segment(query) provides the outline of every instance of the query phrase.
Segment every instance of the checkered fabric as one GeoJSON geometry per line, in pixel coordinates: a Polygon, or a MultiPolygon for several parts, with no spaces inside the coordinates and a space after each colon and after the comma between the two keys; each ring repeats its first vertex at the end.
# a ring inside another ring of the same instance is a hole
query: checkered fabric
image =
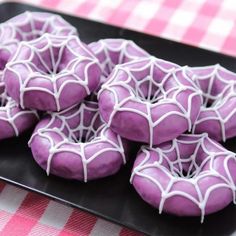
{"type": "Polygon", "coordinates": [[[117,225],[99,218],[90,214],[73,208],[54,201],[35,193],[30,192],[11,185],[0,182],[0,236],[23,236],[27,235],[34,236],[88,236],[86,235],[95,236],[142,236],[139,233],[117,225]]]}
{"type": "Polygon", "coordinates": [[[236,5],[235,0],[18,0],[18,2],[24,2],[44,7],[95,20],[136,30],[158,36],[204,48],[236,56],[236,5]]]}
{"type": "MultiPolygon", "coordinates": [[[[128,28],[196,46],[205,48],[234,56],[236,56],[236,7],[235,0],[22,0],[17,2],[23,2],[83,17],[111,24],[128,28]]],[[[115,235],[130,236],[136,236],[141,234],[111,223],[84,212],[72,208],[48,199],[37,194],[29,192],[7,184],[0,182],[0,235],[13,236],[34,235],[51,236],[58,235],[63,236],[76,235],[111,236],[115,235]]]]}

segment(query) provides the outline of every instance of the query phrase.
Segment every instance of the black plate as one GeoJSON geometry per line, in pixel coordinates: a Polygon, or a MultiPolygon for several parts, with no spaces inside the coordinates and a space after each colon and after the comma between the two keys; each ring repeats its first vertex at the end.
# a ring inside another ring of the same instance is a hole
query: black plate
{"type": "MultiPolygon", "coordinates": [[[[6,181],[53,198],[73,206],[84,210],[114,222],[137,230],[150,235],[231,235],[236,232],[236,206],[230,205],[221,212],[206,217],[204,223],[200,225],[200,218],[179,218],[167,215],[159,215],[157,210],[152,208],[141,199],[129,183],[130,172],[132,165],[132,161],[116,175],[102,180],[90,182],[86,184],[73,181],[69,181],[53,176],[47,177],[45,172],[34,162],[30,151],[27,146],[29,134],[21,137],[0,142],[0,178],[6,181]]],[[[159,38],[128,30],[61,14],[64,18],[78,28],[82,40],[88,43],[103,38],[120,37],[134,40],[138,44],[154,55],[161,58],[170,60],[182,65],[188,64],[194,66],[205,65],[219,63],[228,68],[236,72],[236,59],[231,57],[196,48],[159,38]]],[[[38,8],[27,5],[15,3],[5,3],[0,6],[0,21],[6,20],[26,10],[39,11],[43,11],[43,9],[38,8]]],[[[227,142],[226,146],[231,150],[236,151],[236,139],[227,142]]]]}

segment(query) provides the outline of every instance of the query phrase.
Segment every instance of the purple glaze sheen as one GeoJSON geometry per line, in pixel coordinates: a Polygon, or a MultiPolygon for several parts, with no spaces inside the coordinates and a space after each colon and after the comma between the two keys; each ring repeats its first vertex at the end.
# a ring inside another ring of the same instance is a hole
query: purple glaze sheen
{"type": "Polygon", "coordinates": [[[89,180],[101,178],[115,174],[125,162],[125,158],[127,154],[127,150],[128,146],[126,141],[116,134],[104,124],[100,117],[97,102],[86,101],[78,105],[74,106],[64,111],[57,113],[52,113],[44,117],[37,125],[29,143],[34,158],[41,167],[49,173],[68,179],[74,179],[86,182],[89,180]]]}
{"type": "Polygon", "coordinates": [[[116,65],[121,64],[135,60],[141,58],[150,56],[146,51],[141,48],[131,40],[120,39],[116,39],[110,38],[112,39],[102,39],[96,42],[93,42],[88,45],[92,52],[95,54],[99,61],[102,69],[102,73],[101,84],[103,84],[107,79],[107,78],[111,73],[113,69],[116,65]]]}
{"type": "Polygon", "coordinates": [[[182,135],[172,141],[150,148],[146,146],[142,147],[135,161],[131,178],[131,182],[138,193],[144,200],[155,208],[159,208],[160,212],[164,212],[180,216],[202,216],[202,222],[205,214],[210,214],[218,211],[224,208],[234,200],[235,187],[236,181],[236,163],[235,154],[227,150],[218,143],[208,137],[207,133],[197,135],[182,135]],[[216,184],[223,184],[221,187],[216,184]]]}
{"type": "Polygon", "coordinates": [[[0,95],[0,140],[1,140],[12,137],[17,136],[28,129],[32,127],[38,120],[38,116],[36,111],[30,110],[22,110],[19,106],[13,99],[9,97],[4,93],[0,95]]]}
{"type": "Polygon", "coordinates": [[[211,138],[220,141],[226,141],[226,139],[236,136],[236,74],[228,70],[217,64],[212,66],[189,68],[194,74],[194,80],[198,87],[202,90],[203,94],[204,102],[193,128],[193,133],[198,133],[207,132],[211,138]]]}
{"type": "Polygon", "coordinates": [[[202,100],[199,90],[190,78],[192,74],[175,64],[159,59],[150,56],[149,58],[141,59],[121,65],[115,67],[107,82],[102,87],[98,94],[100,111],[103,118],[113,130],[123,137],[131,140],[154,144],[159,144],[173,139],[186,131],[191,129],[191,125],[198,116],[202,100]]]}
{"type": "Polygon", "coordinates": [[[6,66],[4,77],[7,93],[22,106],[20,107],[32,108],[44,111],[59,111],[69,107],[80,102],[93,91],[96,89],[99,83],[101,71],[97,59],[84,43],[81,42],[77,36],[57,36],[46,34],[37,39],[29,42],[23,42],[19,44],[18,51],[6,66]]]}
{"type": "Polygon", "coordinates": [[[37,38],[41,36],[45,33],[49,33],[55,35],[65,35],[63,36],[72,35],[77,35],[76,29],[62,18],[61,16],[49,13],[37,12],[29,12],[27,11],[10,19],[4,23],[0,24],[0,81],[0,93],[4,92],[4,83],[2,78],[3,70],[6,64],[10,59],[17,49],[19,42],[24,41],[29,41],[37,38]]]}

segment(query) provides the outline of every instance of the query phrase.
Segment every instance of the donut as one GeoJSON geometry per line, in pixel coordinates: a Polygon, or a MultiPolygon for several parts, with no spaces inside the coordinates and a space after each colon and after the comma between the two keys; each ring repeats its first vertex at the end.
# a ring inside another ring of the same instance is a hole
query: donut
{"type": "Polygon", "coordinates": [[[204,216],[218,211],[224,208],[233,201],[235,204],[236,176],[236,161],[235,154],[227,150],[217,142],[208,137],[207,133],[201,134],[184,134],[169,142],[153,147],[143,146],[136,159],[134,165],[130,181],[142,199],[154,207],[159,209],[159,213],[165,212],[179,216],[201,216],[201,223],[204,219],[204,216]]]}
{"type": "Polygon", "coordinates": [[[23,132],[32,127],[37,122],[39,118],[37,112],[34,110],[22,110],[19,106],[13,99],[6,95],[6,93],[4,93],[0,95],[0,140],[1,140],[13,137],[18,136],[23,132]]]}
{"type": "Polygon", "coordinates": [[[86,182],[90,180],[101,178],[115,174],[120,169],[122,165],[126,163],[127,149],[127,142],[109,128],[107,126],[101,119],[97,102],[89,101],[84,101],[83,103],[74,106],[58,113],[54,112],[50,113],[38,123],[32,136],[29,143],[34,159],[47,173],[49,176],[49,173],[68,179],[73,179],[86,182]]]}
{"type": "Polygon", "coordinates": [[[94,90],[96,89],[99,83],[101,71],[98,60],[88,48],[85,44],[84,44],[75,36],[57,36],[46,34],[35,40],[20,43],[17,51],[14,56],[7,64],[3,75],[7,92],[13,99],[19,103],[22,108],[30,108],[45,111],[60,111],[80,102],[94,90]]]}
{"type": "Polygon", "coordinates": [[[37,38],[41,36],[45,33],[49,33],[55,35],[65,35],[63,36],[72,35],[76,35],[77,31],[74,27],[64,20],[61,16],[54,14],[42,12],[31,12],[27,11],[10,19],[4,23],[0,24],[0,81],[0,93],[4,92],[4,83],[2,77],[3,72],[2,71],[5,67],[6,64],[17,49],[19,42],[24,41],[29,41],[37,38]]]}
{"type": "Polygon", "coordinates": [[[200,133],[207,132],[210,137],[218,141],[225,141],[229,138],[236,136],[236,74],[226,69],[218,64],[215,65],[202,67],[189,68],[194,74],[193,78],[197,85],[201,90],[203,95],[204,101],[202,106],[198,117],[193,126],[192,133],[200,133]]]}
{"type": "Polygon", "coordinates": [[[173,63],[152,57],[148,57],[116,66],[106,83],[102,87],[98,94],[99,104],[100,110],[102,117],[111,129],[123,137],[135,141],[149,143],[150,146],[171,140],[186,131],[191,130],[192,124],[197,118],[202,102],[201,92],[196,86],[188,73],[187,67],[181,67],[173,63]]]}
{"type": "Polygon", "coordinates": [[[99,60],[102,70],[101,84],[103,84],[112,71],[116,65],[121,64],[132,61],[139,58],[146,57],[150,56],[146,51],[141,48],[131,40],[119,39],[114,39],[110,38],[112,39],[102,39],[96,42],[93,42],[88,45],[89,47],[99,60]]]}

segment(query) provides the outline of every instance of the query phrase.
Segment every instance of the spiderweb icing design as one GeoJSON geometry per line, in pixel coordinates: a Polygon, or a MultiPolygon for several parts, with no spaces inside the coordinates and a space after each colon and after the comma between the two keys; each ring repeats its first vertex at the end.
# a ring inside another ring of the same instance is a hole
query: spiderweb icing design
{"type": "MultiPolygon", "coordinates": [[[[227,137],[231,137],[236,135],[236,133],[227,134],[232,131],[232,125],[228,125],[232,120],[236,118],[236,74],[226,69],[218,64],[212,66],[189,68],[194,74],[193,78],[198,87],[203,91],[204,104],[201,108],[200,114],[196,122],[194,123],[192,132],[204,131],[204,126],[205,122],[211,121],[215,121],[219,122],[219,127],[220,131],[218,132],[220,137],[216,139],[226,141],[227,137]],[[231,108],[226,111],[226,106],[231,106],[231,108]]],[[[209,135],[216,138],[213,134],[209,133],[209,135]]]]}
{"type": "Polygon", "coordinates": [[[3,70],[7,62],[17,49],[18,45],[21,41],[29,41],[37,38],[41,36],[45,33],[49,33],[55,35],[76,35],[77,31],[74,27],[64,20],[61,16],[47,13],[33,12],[28,12],[28,11],[13,18],[12,18],[4,23],[0,24],[0,52],[1,56],[0,61],[0,94],[4,89],[4,85],[2,77],[3,77],[3,70]]]}
{"type": "MultiPolygon", "coordinates": [[[[12,36],[9,38],[18,42],[21,41],[29,41],[37,38],[41,36],[45,33],[49,33],[55,35],[67,36],[72,35],[77,35],[77,30],[60,16],[55,14],[46,13],[40,12],[31,12],[27,11],[10,19],[1,25],[8,28],[8,36],[12,36]]],[[[6,33],[6,29],[1,31],[0,38],[6,38],[3,33],[6,33]]]]}
{"type": "Polygon", "coordinates": [[[83,179],[86,183],[88,179],[88,165],[92,162],[104,158],[108,158],[105,154],[109,154],[111,159],[112,152],[118,153],[124,164],[126,163],[125,150],[124,152],[123,142],[120,136],[111,131],[101,119],[98,108],[98,103],[90,101],[84,101],[81,105],[77,105],[58,113],[49,113],[49,121],[45,126],[41,127],[34,132],[29,142],[30,147],[34,139],[38,137],[45,138],[50,144],[49,156],[47,158],[47,164],[46,171],[48,176],[52,167],[52,161],[57,154],[62,153],[71,153],[75,154],[77,158],[81,159],[83,167],[83,179]],[[90,146],[102,145],[106,142],[107,146],[96,151],[89,157],[85,150],[90,146]],[[55,134],[60,138],[59,142],[53,138],[55,134]]]}
{"type": "Polygon", "coordinates": [[[149,54],[132,41],[131,40],[117,39],[102,39],[100,40],[92,43],[88,45],[100,61],[103,74],[102,75],[101,80],[101,84],[102,84],[106,81],[108,76],[109,76],[113,69],[116,65],[125,63],[139,58],[151,56],[149,54]]]}
{"type": "MultiPolygon", "coordinates": [[[[96,58],[76,36],[64,37],[66,36],[55,36],[48,34],[44,34],[43,36],[30,42],[22,42],[13,58],[11,60],[6,66],[5,76],[6,80],[6,88],[9,94],[14,98],[16,97],[11,92],[11,86],[8,87],[7,80],[17,80],[20,85],[20,96],[16,98],[22,107],[25,108],[25,100],[24,98],[27,93],[34,91],[40,91],[52,97],[55,103],[55,110],[59,111],[66,107],[61,107],[61,95],[66,86],[73,86],[74,89],[80,90],[82,98],[90,94],[92,89],[93,91],[99,82],[99,73],[100,71],[98,61],[96,58]],[[41,86],[43,80],[46,84],[46,86],[41,86]],[[95,72],[90,72],[93,68],[95,72]],[[9,77],[7,73],[11,74],[9,77]]],[[[79,102],[78,100],[66,105],[68,107],[79,102]]],[[[45,99],[44,97],[37,99],[45,99]]]]}
{"type": "Polygon", "coordinates": [[[214,141],[212,141],[206,133],[198,135],[182,135],[176,139],[162,147],[149,147],[143,146],[140,153],[145,157],[139,160],[139,164],[134,166],[130,181],[133,183],[136,176],[146,179],[152,183],[155,187],[161,191],[159,206],[160,215],[165,208],[165,204],[168,199],[180,196],[189,200],[199,208],[202,222],[206,213],[205,210],[207,204],[211,193],[217,189],[223,188],[232,191],[232,199],[234,203],[236,203],[235,194],[235,173],[232,173],[229,168],[229,162],[232,161],[236,164],[235,154],[227,150],[214,141]],[[195,190],[194,195],[190,195],[187,190],[180,187],[176,184],[181,182],[191,184],[195,190]],[[185,157],[181,150],[184,150],[183,146],[193,149],[192,155],[185,157]],[[209,186],[201,187],[200,182],[205,179],[214,177],[216,181],[207,181],[209,186]],[[223,171],[219,171],[216,163],[217,159],[223,159],[223,171]],[[152,176],[151,172],[145,170],[153,170],[152,174],[158,169],[162,174],[162,178],[155,178],[155,175],[152,176]],[[167,184],[161,181],[164,179],[169,181],[167,184]]]}
{"type": "MultiPolygon", "coordinates": [[[[30,126],[40,118],[35,110],[24,110],[20,109],[17,103],[11,98],[6,95],[6,93],[4,93],[0,95],[0,122],[4,122],[11,126],[13,131],[14,131],[15,136],[19,136],[20,133],[19,128],[16,121],[22,117],[28,117],[28,126],[30,129],[30,126]]],[[[1,139],[1,134],[0,137],[1,139]]]]}
{"type": "Polygon", "coordinates": [[[149,57],[131,62],[121,65],[117,65],[110,76],[108,81],[104,84],[98,94],[98,98],[100,99],[103,93],[108,91],[113,94],[114,104],[114,108],[109,115],[108,126],[111,126],[114,118],[119,112],[129,112],[144,117],[148,123],[149,129],[149,143],[151,147],[153,144],[153,130],[162,122],[169,117],[174,115],[182,118],[186,120],[187,128],[190,132],[192,124],[195,120],[192,114],[192,102],[195,97],[198,97],[201,101],[200,91],[189,77],[186,67],[181,68],[175,64],[153,57],[149,57]],[[154,120],[152,118],[152,111],[157,108],[169,104],[175,106],[175,110],[173,109],[167,110],[161,117],[154,120]],[[144,105],[146,109],[140,110],[133,108],[128,105],[131,102],[136,102],[144,105]],[[123,88],[126,94],[126,95],[120,98],[118,89],[123,88]],[[180,96],[186,92],[187,103],[181,101],[180,96]]]}

